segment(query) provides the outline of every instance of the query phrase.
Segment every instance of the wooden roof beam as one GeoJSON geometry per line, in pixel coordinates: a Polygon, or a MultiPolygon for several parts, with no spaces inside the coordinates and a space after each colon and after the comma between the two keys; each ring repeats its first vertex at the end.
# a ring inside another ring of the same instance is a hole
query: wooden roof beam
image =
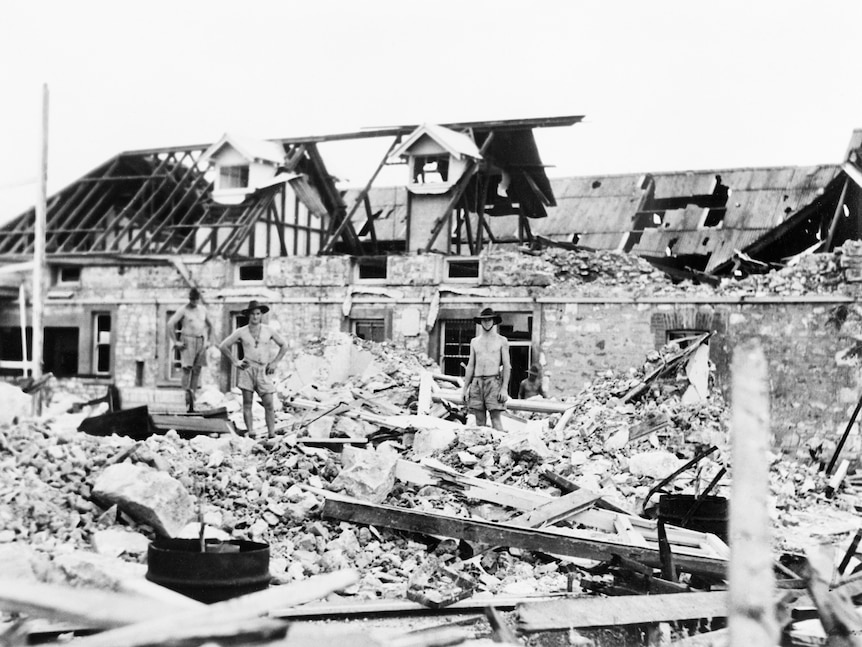
{"type": "Polygon", "coordinates": [[[155,179],[162,178],[160,182],[155,186],[149,186],[150,195],[142,203],[122,228],[115,236],[115,250],[119,252],[118,245],[121,240],[133,227],[137,227],[141,231],[145,231],[147,223],[152,220],[152,214],[143,224],[139,221],[145,214],[145,210],[159,197],[159,192],[167,186],[167,175],[162,175],[159,171],[170,162],[177,163],[175,154],[173,153],[167,155],[154,173],[144,182],[144,187],[148,184],[156,184],[155,179]]]}
{"type": "MultiPolygon", "coordinates": [[[[134,249],[134,245],[140,240],[157,221],[161,220],[155,228],[150,232],[150,237],[141,247],[139,253],[143,252],[156,237],[163,231],[165,227],[170,221],[169,217],[161,218],[163,212],[169,207],[170,202],[186,181],[188,177],[196,172],[200,172],[197,168],[196,162],[187,167],[185,173],[177,180],[167,196],[162,199],[161,203],[158,207],[141,227],[137,234],[132,237],[129,242],[123,250],[123,253],[129,253],[134,249]]],[[[182,167],[181,163],[189,154],[185,153],[182,159],[178,161],[175,168],[171,170],[171,174],[177,169],[182,167]]],[[[176,204],[174,208],[171,212],[175,212],[176,204]]],[[[194,183],[190,186],[194,187],[194,183]]]]}
{"type": "MultiPolygon", "coordinates": [[[[126,214],[130,207],[144,194],[146,190],[150,188],[150,181],[148,180],[141,185],[136,193],[122,210],[113,218],[113,222],[120,222],[122,218],[126,217],[126,214]]],[[[95,249],[104,242],[111,233],[112,229],[111,223],[106,223],[106,226],[102,234],[94,240],[90,247],[91,251],[95,249]]],[[[163,172],[164,168],[168,161],[169,157],[165,157],[154,171],[154,175],[163,172]]],[[[128,222],[117,236],[118,239],[124,232],[128,230],[128,222]]]]}
{"type": "MultiPolygon", "coordinates": [[[[322,255],[331,251],[332,247],[337,239],[347,227],[352,228],[351,219],[360,204],[366,199],[374,181],[385,164],[390,154],[400,143],[401,137],[397,136],[393,141],[386,153],[381,160],[371,177],[354,202],[349,212],[335,230],[321,250],[318,255],[322,255]]],[[[358,237],[354,230],[353,237],[358,243],[358,237]]]]}

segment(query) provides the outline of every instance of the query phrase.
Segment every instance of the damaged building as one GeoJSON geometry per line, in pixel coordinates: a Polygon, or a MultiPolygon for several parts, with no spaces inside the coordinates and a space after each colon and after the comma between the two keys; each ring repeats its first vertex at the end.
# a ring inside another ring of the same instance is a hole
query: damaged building
{"type": "MultiPolygon", "coordinates": [[[[269,322],[294,343],[340,330],[428,354],[449,375],[463,375],[478,309],[489,306],[502,314],[501,332],[511,341],[513,391],[534,361],[544,365],[554,397],[571,395],[604,371],[621,369],[673,339],[708,332],[716,379],[721,385],[729,369],[730,350],[742,338],[761,336],[773,368],[774,430],[790,445],[813,432],[841,428],[860,388],[854,362],[839,360],[862,331],[851,272],[836,279],[845,288],[827,293],[747,293],[718,288],[736,280],[834,252],[860,237],[862,171],[858,159],[862,132],[854,132],[844,160],[835,165],[550,178],[537,148],[533,130],[575,126],[583,117],[567,117],[402,126],[314,137],[258,141],[227,134],[213,144],[121,153],[49,197],[45,238],[49,276],[44,311],[43,369],[59,378],[79,380],[99,395],[109,383],[119,387],[125,403],[156,403],[168,410],[182,406],[179,353],[172,347],[166,325],[193,286],[201,290],[220,339],[245,321],[241,311],[251,298],[270,304],[269,322]],[[382,137],[392,143],[364,187],[345,188],[329,171],[321,149],[325,143],[382,137]],[[590,280],[589,260],[609,251],[645,260],[648,265],[613,286],[590,280]],[[541,253],[549,248],[577,255],[585,281],[564,283],[541,253]],[[378,173],[388,164],[403,167],[404,183],[398,186],[378,186],[378,173]]],[[[0,372],[11,379],[26,372],[33,354],[29,278],[36,241],[34,210],[0,227],[0,372]]],[[[236,371],[221,355],[213,352],[202,380],[225,391],[236,385],[236,371]]]]}

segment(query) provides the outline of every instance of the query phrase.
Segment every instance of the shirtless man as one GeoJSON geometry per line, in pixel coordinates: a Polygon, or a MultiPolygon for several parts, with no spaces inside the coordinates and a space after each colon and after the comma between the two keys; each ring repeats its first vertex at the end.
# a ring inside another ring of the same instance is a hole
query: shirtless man
{"type": "Polygon", "coordinates": [[[206,350],[213,333],[213,325],[205,308],[200,304],[201,296],[197,288],[192,288],[189,293],[189,302],[172,315],[168,322],[168,334],[175,347],[181,352],[182,385],[186,392],[186,403],[188,412],[195,412],[195,393],[198,387],[201,369],[206,363],[206,350]],[[176,332],[177,325],[182,321],[182,327],[179,341],[176,332]]]}
{"type": "Polygon", "coordinates": [[[219,345],[219,349],[239,371],[237,384],[243,395],[243,418],[249,436],[254,436],[252,408],[254,392],[259,394],[265,413],[265,420],[269,436],[273,436],[275,421],[273,395],[276,389],[271,377],[275,372],[275,368],[288,349],[286,342],[278,332],[269,326],[262,323],[262,316],[269,311],[269,307],[253,299],[241,313],[248,317],[248,324],[238,328],[219,345]],[[243,350],[243,359],[239,360],[233,354],[232,349],[237,342],[241,343],[243,350]],[[275,342],[280,347],[277,355],[271,359],[271,342],[275,342]]]}
{"type": "Polygon", "coordinates": [[[478,425],[482,426],[486,425],[486,409],[490,416],[493,429],[503,430],[501,415],[508,397],[508,388],[511,369],[508,340],[494,329],[503,319],[490,308],[485,308],[474,320],[480,327],[479,334],[471,340],[469,359],[464,380],[463,399],[469,411],[474,414],[478,425]]]}
{"type": "Polygon", "coordinates": [[[547,397],[544,388],[541,365],[537,363],[533,363],[530,367],[526,378],[520,382],[518,398],[523,399],[539,396],[543,398],[547,397]]]}

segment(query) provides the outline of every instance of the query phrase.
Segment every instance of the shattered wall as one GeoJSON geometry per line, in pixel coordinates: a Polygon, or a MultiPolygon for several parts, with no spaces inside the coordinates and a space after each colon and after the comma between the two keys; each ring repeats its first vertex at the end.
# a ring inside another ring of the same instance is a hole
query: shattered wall
{"type": "MultiPolygon", "coordinates": [[[[93,382],[113,383],[142,400],[148,392],[170,393],[179,389],[179,381],[166,379],[166,321],[169,313],[186,302],[189,278],[201,288],[219,341],[231,331],[235,315],[253,298],[271,304],[267,321],[281,332],[291,349],[332,332],[350,330],[351,318],[379,317],[386,321],[386,338],[397,346],[441,359],[441,329],[447,320],[468,320],[484,306],[532,317],[532,356],[544,364],[552,396],[561,399],[575,395],[589,382],[609,371],[625,371],[673,338],[706,331],[714,333],[709,345],[715,383],[726,392],[733,348],[748,337],[760,336],[770,363],[773,427],[778,443],[789,447],[815,434],[837,435],[843,430],[862,389],[859,368],[862,334],[862,309],[856,306],[862,283],[852,282],[862,251],[849,248],[841,255],[816,255],[792,268],[717,286],[675,283],[639,258],[617,253],[554,250],[529,254],[497,248],[482,255],[478,278],[450,278],[446,258],[436,254],[389,256],[386,279],[358,280],[356,260],[346,256],[267,259],[262,280],[241,281],[235,264],[219,258],[177,264],[83,268],[79,285],[69,287],[70,297],[46,303],[46,321],[73,320],[81,327],[81,365],[86,373],[92,311],[108,308],[112,314],[113,372],[93,382]]],[[[230,365],[212,348],[201,385],[227,389],[230,365]]],[[[0,325],[17,326],[17,312],[0,312],[0,325]]],[[[295,369],[290,352],[281,365],[283,375],[295,369]]]]}

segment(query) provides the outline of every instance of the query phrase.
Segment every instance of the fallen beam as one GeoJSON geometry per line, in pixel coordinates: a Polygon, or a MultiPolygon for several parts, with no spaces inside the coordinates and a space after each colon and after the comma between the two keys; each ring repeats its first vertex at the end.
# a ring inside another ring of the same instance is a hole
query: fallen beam
{"type": "Polygon", "coordinates": [[[575,628],[602,627],[709,618],[727,617],[729,603],[727,591],[686,593],[603,597],[589,597],[522,604],[517,608],[519,630],[530,632],[575,628]]]}
{"type": "Polygon", "coordinates": [[[151,414],[152,427],[157,430],[162,431],[174,430],[181,434],[229,434],[235,431],[232,424],[227,420],[219,418],[213,418],[195,417],[184,415],[151,414]]]}
{"type": "MultiPolygon", "coordinates": [[[[487,545],[513,547],[556,555],[606,561],[616,554],[655,567],[661,567],[659,552],[656,548],[631,545],[592,537],[588,532],[568,529],[538,530],[491,522],[465,519],[444,514],[409,510],[386,505],[377,505],[319,490],[313,490],[326,497],[322,515],[326,517],[346,521],[432,535],[441,535],[487,545]]],[[[679,569],[693,573],[723,577],[727,566],[725,559],[686,554],[679,548],[674,557],[679,569]]]]}
{"type": "MultiPolygon", "coordinates": [[[[524,411],[540,413],[564,413],[573,407],[572,405],[560,402],[538,399],[508,399],[505,405],[507,409],[515,411],[524,411]]],[[[445,391],[441,391],[431,396],[434,402],[446,401],[454,404],[463,405],[463,397],[461,392],[455,391],[451,393],[445,391]]]]}

